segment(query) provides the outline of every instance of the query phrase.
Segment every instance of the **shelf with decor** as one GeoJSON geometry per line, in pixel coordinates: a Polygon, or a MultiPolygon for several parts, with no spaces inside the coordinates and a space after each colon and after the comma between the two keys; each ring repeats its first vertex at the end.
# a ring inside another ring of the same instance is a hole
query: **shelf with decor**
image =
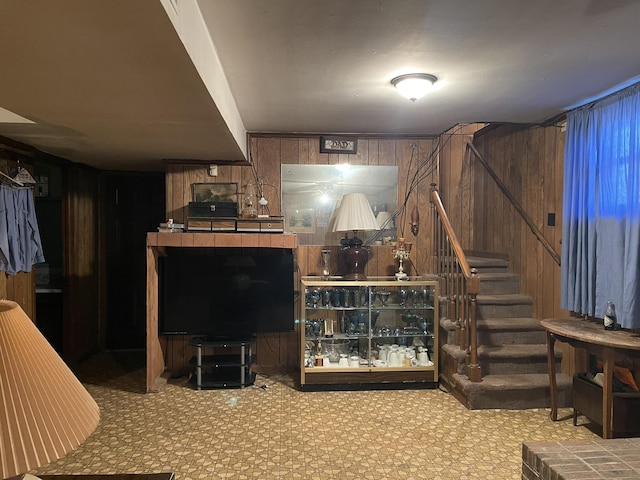
{"type": "Polygon", "coordinates": [[[433,388],[437,386],[438,368],[438,284],[434,277],[412,277],[399,281],[393,277],[370,277],[366,280],[350,281],[340,277],[302,277],[302,287],[304,294],[304,313],[301,330],[300,385],[302,390],[365,388],[433,388]]]}

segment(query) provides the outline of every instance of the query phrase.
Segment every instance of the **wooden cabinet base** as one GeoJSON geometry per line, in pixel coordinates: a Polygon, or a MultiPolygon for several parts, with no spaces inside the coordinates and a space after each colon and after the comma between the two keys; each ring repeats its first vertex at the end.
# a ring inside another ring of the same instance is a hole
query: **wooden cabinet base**
{"type": "MultiPolygon", "coordinates": [[[[343,390],[408,389],[432,389],[438,387],[438,383],[434,377],[434,371],[405,371],[361,368],[350,372],[334,372],[309,373],[305,375],[306,383],[299,386],[302,391],[327,390],[343,390]]],[[[316,370],[322,370],[322,366],[316,370]]]]}
{"type": "MultiPolygon", "coordinates": [[[[640,392],[636,393],[617,393],[613,392],[613,437],[621,437],[638,436],[640,433],[640,392]]],[[[602,388],[576,374],[573,378],[573,395],[574,425],[577,425],[577,416],[581,414],[587,417],[598,425],[602,426],[602,388]]]]}

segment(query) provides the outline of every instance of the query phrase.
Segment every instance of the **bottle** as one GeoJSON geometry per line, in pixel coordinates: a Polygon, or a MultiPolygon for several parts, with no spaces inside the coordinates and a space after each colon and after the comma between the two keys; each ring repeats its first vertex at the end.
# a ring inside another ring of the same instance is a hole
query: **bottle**
{"type": "Polygon", "coordinates": [[[617,327],[617,319],[615,310],[615,306],[613,302],[609,300],[607,304],[603,321],[605,331],[606,330],[615,330],[617,327]]]}
{"type": "Polygon", "coordinates": [[[245,188],[244,197],[244,207],[241,212],[241,218],[246,219],[252,219],[258,217],[258,213],[257,209],[255,205],[256,199],[255,187],[253,183],[248,183],[245,188]]]}

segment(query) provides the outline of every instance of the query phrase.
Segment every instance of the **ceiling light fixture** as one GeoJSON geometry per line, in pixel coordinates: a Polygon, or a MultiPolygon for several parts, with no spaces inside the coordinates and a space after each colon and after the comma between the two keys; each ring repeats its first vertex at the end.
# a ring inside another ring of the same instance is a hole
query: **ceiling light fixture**
{"type": "Polygon", "coordinates": [[[400,94],[414,102],[423,96],[432,88],[433,84],[437,81],[437,77],[429,74],[419,73],[413,73],[398,76],[392,79],[391,82],[396,88],[400,94]]]}

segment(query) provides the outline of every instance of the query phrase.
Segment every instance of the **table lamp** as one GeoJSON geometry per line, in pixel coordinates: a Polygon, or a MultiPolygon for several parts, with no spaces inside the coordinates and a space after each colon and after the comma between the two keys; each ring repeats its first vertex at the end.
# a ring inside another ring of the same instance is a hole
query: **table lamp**
{"type": "Polygon", "coordinates": [[[20,478],[28,471],[56,460],[78,447],[97,427],[100,415],[98,405],[18,304],[12,301],[0,300],[0,478],[20,478]]]}
{"type": "Polygon", "coordinates": [[[353,237],[349,240],[348,244],[343,250],[344,258],[348,271],[344,278],[348,280],[366,280],[366,275],[364,272],[368,258],[369,253],[367,248],[362,246],[362,240],[357,237],[356,231],[368,231],[380,229],[378,222],[366,197],[363,193],[351,193],[343,196],[333,224],[332,231],[337,232],[353,231],[353,237]]]}

